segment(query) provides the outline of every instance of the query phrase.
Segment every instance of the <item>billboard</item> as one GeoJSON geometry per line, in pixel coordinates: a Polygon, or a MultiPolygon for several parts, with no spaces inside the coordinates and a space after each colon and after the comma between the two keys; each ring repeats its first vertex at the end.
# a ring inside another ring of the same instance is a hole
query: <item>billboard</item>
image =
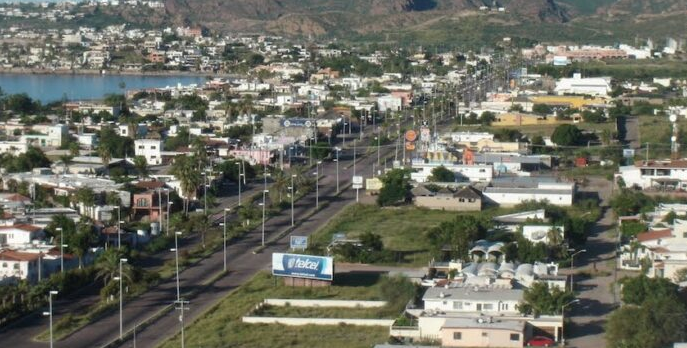
{"type": "Polygon", "coordinates": [[[286,128],[291,127],[303,127],[308,128],[313,126],[313,124],[312,120],[308,119],[300,118],[289,118],[287,119],[282,119],[280,122],[281,126],[286,128]]]}
{"type": "Polygon", "coordinates": [[[307,249],[308,243],[308,237],[306,236],[291,236],[290,239],[290,248],[295,250],[297,249],[301,249],[303,250],[307,249]]]}
{"type": "Polygon", "coordinates": [[[272,253],[272,274],[276,276],[293,277],[329,281],[333,281],[333,258],[329,257],[306,255],[278,253],[272,253]]]}

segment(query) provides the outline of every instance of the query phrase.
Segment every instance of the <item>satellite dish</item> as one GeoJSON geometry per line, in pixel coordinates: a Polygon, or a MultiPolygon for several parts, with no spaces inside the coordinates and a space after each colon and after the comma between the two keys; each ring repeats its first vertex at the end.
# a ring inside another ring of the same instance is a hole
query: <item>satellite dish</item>
{"type": "Polygon", "coordinates": [[[672,113],[669,117],[670,122],[675,123],[677,120],[677,115],[673,114],[672,113]]]}

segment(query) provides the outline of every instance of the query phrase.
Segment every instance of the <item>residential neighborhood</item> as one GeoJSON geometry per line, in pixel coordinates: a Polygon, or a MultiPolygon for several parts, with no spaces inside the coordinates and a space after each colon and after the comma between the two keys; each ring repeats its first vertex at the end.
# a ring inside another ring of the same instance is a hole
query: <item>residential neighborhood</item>
{"type": "MultiPolygon", "coordinates": [[[[631,44],[565,44],[505,37],[482,49],[415,45],[361,44],[331,37],[296,37],[263,32],[219,32],[189,20],[160,26],[157,18],[173,10],[171,1],[97,1],[0,4],[0,342],[19,347],[404,347],[681,347],[687,340],[687,75],[682,72],[684,39],[667,37],[663,45],[637,37],[631,44]],[[151,24],[91,21],[113,13],[132,18],[148,14],[151,24]]],[[[510,14],[513,8],[496,3],[475,9],[486,19],[510,14]]]]}

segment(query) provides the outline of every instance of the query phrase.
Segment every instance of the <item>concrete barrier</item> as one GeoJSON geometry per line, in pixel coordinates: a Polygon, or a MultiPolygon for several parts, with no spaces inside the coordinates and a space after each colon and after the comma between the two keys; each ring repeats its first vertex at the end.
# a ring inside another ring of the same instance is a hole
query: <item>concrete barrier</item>
{"type": "Polygon", "coordinates": [[[370,326],[389,327],[394,323],[394,319],[357,319],[335,318],[299,318],[277,317],[263,317],[245,316],[241,319],[243,323],[261,324],[278,324],[290,326],[317,325],[337,325],[344,324],[358,326],[370,326]]]}
{"type": "Polygon", "coordinates": [[[318,300],[296,299],[265,299],[262,303],[266,305],[277,306],[308,307],[324,307],[347,308],[376,308],[383,307],[388,303],[385,301],[368,301],[346,300],[318,300]]]}

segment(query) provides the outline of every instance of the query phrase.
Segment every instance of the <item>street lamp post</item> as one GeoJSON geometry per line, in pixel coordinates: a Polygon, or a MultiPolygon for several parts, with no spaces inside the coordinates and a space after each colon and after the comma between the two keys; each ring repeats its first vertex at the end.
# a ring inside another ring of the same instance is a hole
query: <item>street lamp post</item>
{"type": "Polygon", "coordinates": [[[295,225],[294,214],[294,203],[295,189],[294,180],[296,176],[297,175],[293,174],[291,176],[291,185],[290,189],[291,193],[291,226],[293,226],[295,225]]]}
{"type": "Polygon", "coordinates": [[[379,168],[381,164],[380,157],[380,146],[381,138],[379,135],[375,137],[375,140],[377,140],[377,167],[379,168]]]}
{"type": "Polygon", "coordinates": [[[175,256],[176,278],[176,285],[177,301],[180,301],[180,288],[179,273],[179,269],[178,248],[178,236],[182,234],[182,232],[176,230],[175,235],[175,246],[171,251],[175,252],[175,256]]]}
{"type": "Polygon", "coordinates": [[[117,237],[118,245],[117,243],[117,248],[120,249],[121,247],[121,206],[119,205],[117,206],[118,214],[118,220],[117,237]]]}
{"type": "MultiPolygon", "coordinates": [[[[170,206],[174,203],[169,201],[169,197],[167,199],[167,216],[166,223],[165,232],[167,236],[169,235],[169,231],[170,215],[170,206]]],[[[168,190],[168,194],[169,196],[169,191],[168,190]]]]}
{"type": "Polygon", "coordinates": [[[579,299],[575,299],[561,306],[561,315],[563,319],[562,325],[561,328],[561,345],[565,347],[565,337],[564,332],[565,322],[564,318],[565,318],[564,312],[566,307],[574,303],[577,303],[581,301],[579,299]]]}
{"type": "Polygon", "coordinates": [[[339,171],[339,153],[340,149],[338,148],[339,147],[335,148],[336,153],[336,157],[334,161],[336,162],[336,189],[337,195],[340,191],[339,171]]]}
{"type": "Polygon", "coordinates": [[[316,178],[316,209],[319,209],[319,167],[321,163],[322,165],[322,161],[318,161],[316,164],[316,174],[315,172],[316,178]]]}
{"type": "MultiPolygon", "coordinates": [[[[571,292],[574,291],[574,257],[579,254],[587,251],[585,250],[587,249],[583,249],[573,253],[571,256],[571,267],[570,286],[570,290],[571,292]]],[[[574,250],[573,248],[572,250],[568,250],[570,251],[574,250]]]]}
{"type": "Polygon", "coordinates": [[[223,269],[226,273],[227,269],[227,236],[226,232],[227,226],[227,212],[230,211],[230,208],[225,208],[224,211],[223,232],[223,269]]]}
{"type": "Polygon", "coordinates": [[[343,124],[342,133],[341,132],[342,140],[342,147],[345,147],[346,141],[345,143],[346,137],[346,131],[345,133],[346,125],[347,124],[344,120],[343,124]]]}
{"type": "Polygon", "coordinates": [[[53,342],[53,317],[52,300],[52,296],[58,294],[58,291],[52,290],[48,292],[49,302],[49,311],[47,312],[43,312],[44,317],[45,316],[49,316],[49,324],[50,344],[50,348],[52,348],[54,343],[53,342]]]}
{"type": "Polygon", "coordinates": [[[123,264],[129,261],[125,258],[119,258],[119,276],[114,279],[119,281],[119,334],[119,339],[122,340],[123,338],[123,264]]]}
{"type": "Polygon", "coordinates": [[[66,245],[64,244],[63,229],[64,228],[59,227],[55,229],[60,232],[60,264],[61,268],[60,269],[62,274],[64,271],[64,249],[63,249],[66,245]]]}
{"type": "Polygon", "coordinates": [[[262,205],[262,228],[261,245],[264,246],[265,244],[265,219],[266,199],[266,194],[270,191],[266,189],[264,190],[263,191],[263,197],[261,205],[262,205]]]}

